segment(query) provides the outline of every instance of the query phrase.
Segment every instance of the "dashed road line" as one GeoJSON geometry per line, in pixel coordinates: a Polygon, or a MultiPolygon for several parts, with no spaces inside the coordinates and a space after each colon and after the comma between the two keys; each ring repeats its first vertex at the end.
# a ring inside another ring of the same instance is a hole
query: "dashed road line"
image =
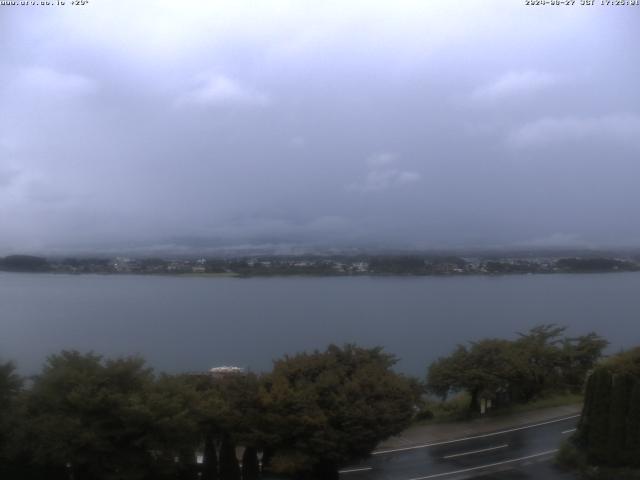
{"type": "Polygon", "coordinates": [[[372,469],[372,467],[362,467],[358,468],[354,468],[341,470],[338,472],[339,474],[352,473],[367,471],[373,470],[372,469]]]}
{"type": "Polygon", "coordinates": [[[472,451],[459,453],[445,456],[444,455],[443,459],[449,459],[469,455],[481,453],[492,451],[504,448],[506,448],[510,445],[506,444],[472,451]]]}
{"type": "Polygon", "coordinates": [[[554,449],[527,456],[484,465],[454,471],[446,472],[419,477],[415,477],[408,480],[425,480],[470,472],[494,467],[527,460],[555,453],[559,450],[554,449]]]}

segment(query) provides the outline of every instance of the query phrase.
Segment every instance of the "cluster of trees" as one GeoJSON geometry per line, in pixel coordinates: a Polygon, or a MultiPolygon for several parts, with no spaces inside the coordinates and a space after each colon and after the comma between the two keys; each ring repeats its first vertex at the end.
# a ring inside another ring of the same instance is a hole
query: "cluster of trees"
{"type": "Polygon", "coordinates": [[[47,271],[81,273],[144,273],[148,274],[169,273],[194,273],[193,267],[198,267],[197,273],[233,273],[241,276],[274,275],[347,275],[356,274],[391,275],[488,274],[553,273],[557,272],[574,273],[632,271],[640,270],[638,260],[624,260],[607,257],[587,257],[561,258],[551,264],[523,258],[517,260],[493,257],[485,261],[471,263],[461,257],[449,255],[421,255],[385,254],[379,255],[340,255],[325,257],[317,255],[299,256],[274,256],[260,257],[259,262],[254,258],[210,258],[201,264],[194,259],[175,261],[159,258],[145,258],[131,259],[116,267],[114,259],[100,258],[79,258],[49,259],[28,255],[12,255],[0,259],[0,270],[18,272],[43,272],[47,271]]]}
{"type": "Polygon", "coordinates": [[[443,273],[450,273],[454,270],[465,270],[470,264],[460,257],[453,256],[431,257],[404,255],[372,256],[369,262],[369,269],[372,274],[391,275],[427,275],[443,273]]]}
{"type": "Polygon", "coordinates": [[[96,355],[67,351],[50,357],[39,375],[27,380],[18,376],[12,363],[0,364],[0,478],[13,479],[135,480],[154,479],[252,480],[258,477],[261,463],[265,470],[291,477],[325,479],[336,478],[339,465],[366,455],[382,440],[403,430],[410,422],[421,392],[414,382],[391,369],[396,359],[379,348],[367,349],[347,344],[343,347],[330,346],[326,351],[287,356],[275,362],[272,371],[263,375],[239,373],[215,376],[209,374],[157,375],[139,357],[106,359],[96,355]]]}
{"type": "Polygon", "coordinates": [[[572,440],[580,450],[585,452],[588,464],[618,467],[640,468],[640,346],[611,358],[596,368],[587,383],[583,411],[577,432],[572,440]]]}
{"type": "MultiPolygon", "coordinates": [[[[250,373],[157,375],[138,357],[108,359],[68,350],[49,357],[38,376],[25,379],[18,375],[12,363],[0,363],[0,478],[68,480],[160,480],[165,479],[254,480],[261,470],[298,479],[337,479],[339,467],[369,454],[380,441],[402,431],[412,421],[426,391],[444,398],[452,392],[468,391],[471,411],[477,411],[481,401],[491,400],[495,406],[528,401],[550,393],[581,390],[588,373],[592,371],[608,342],[593,333],[575,338],[565,337],[563,327],[543,324],[512,340],[486,339],[458,347],[450,356],[439,359],[429,367],[426,384],[392,371],[396,359],[379,348],[366,349],[351,345],[284,357],[274,362],[272,371],[261,375],[250,373]]],[[[607,363],[590,377],[585,410],[579,437],[593,460],[614,459],[630,463],[640,458],[640,350],[607,363]]]]}
{"type": "Polygon", "coordinates": [[[416,256],[401,256],[382,256],[372,258],[369,264],[370,272],[376,274],[399,275],[423,275],[427,274],[427,268],[424,258],[416,256]]]}
{"type": "Polygon", "coordinates": [[[294,262],[288,257],[269,259],[265,265],[261,262],[249,262],[245,260],[234,260],[226,262],[216,261],[211,265],[219,264],[224,271],[232,272],[241,276],[260,276],[264,275],[269,276],[294,275],[316,275],[320,276],[331,275],[336,275],[337,271],[334,267],[334,263],[330,261],[314,259],[313,261],[294,262]]]}
{"type": "Polygon", "coordinates": [[[0,259],[0,270],[19,272],[44,272],[50,270],[50,266],[46,259],[41,257],[26,255],[11,255],[0,259]]]}
{"type": "Polygon", "coordinates": [[[536,273],[542,270],[542,269],[539,263],[529,261],[522,260],[514,262],[494,261],[489,261],[484,264],[485,272],[492,274],[501,274],[524,273],[536,273]]]}
{"type": "Polygon", "coordinates": [[[525,403],[552,392],[578,392],[582,389],[587,375],[597,362],[608,342],[594,333],[572,338],[564,336],[566,328],[553,325],[540,325],[519,336],[516,340],[487,339],[460,346],[449,356],[438,359],[428,368],[427,383],[429,391],[444,398],[452,392],[466,391],[470,398],[470,411],[478,411],[482,400],[490,400],[494,406],[502,406],[511,403],[525,403]]]}
{"type": "Polygon", "coordinates": [[[628,261],[611,258],[565,258],[557,261],[555,265],[558,269],[569,272],[581,273],[598,272],[625,271],[638,271],[638,264],[628,261]]]}

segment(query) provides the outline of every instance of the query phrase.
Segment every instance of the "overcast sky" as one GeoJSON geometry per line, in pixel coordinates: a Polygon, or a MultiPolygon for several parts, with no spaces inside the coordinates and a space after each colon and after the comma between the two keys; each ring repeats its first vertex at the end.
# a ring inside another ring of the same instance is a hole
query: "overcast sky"
{"type": "Polygon", "coordinates": [[[526,7],[524,1],[249,1],[91,0],[85,7],[0,6],[0,254],[21,251],[107,250],[127,247],[295,244],[348,246],[373,245],[427,248],[453,246],[583,246],[640,245],[640,7],[526,7]]]}

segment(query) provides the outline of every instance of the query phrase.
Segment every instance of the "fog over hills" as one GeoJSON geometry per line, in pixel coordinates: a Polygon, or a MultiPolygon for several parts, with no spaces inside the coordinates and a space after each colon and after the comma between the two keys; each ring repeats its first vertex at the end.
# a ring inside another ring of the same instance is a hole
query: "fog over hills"
{"type": "Polygon", "coordinates": [[[286,253],[309,249],[623,248],[640,246],[640,224],[636,220],[640,196],[640,96],[636,85],[640,70],[640,8],[531,8],[520,2],[408,2],[352,1],[189,2],[189,7],[170,0],[99,0],[78,8],[1,7],[0,17],[0,57],[0,254],[87,252],[207,252],[262,249],[286,253]]]}

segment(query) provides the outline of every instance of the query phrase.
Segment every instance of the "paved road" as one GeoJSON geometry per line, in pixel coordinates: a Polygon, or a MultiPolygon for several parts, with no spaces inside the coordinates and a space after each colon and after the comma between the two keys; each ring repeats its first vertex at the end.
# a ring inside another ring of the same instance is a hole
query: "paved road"
{"type": "Polygon", "coordinates": [[[530,425],[445,441],[407,447],[377,451],[368,459],[358,464],[347,467],[341,471],[341,480],[428,480],[432,479],[455,480],[466,478],[499,479],[542,479],[546,480],[574,478],[556,470],[549,461],[554,455],[562,440],[568,437],[575,429],[578,419],[577,415],[530,425]]]}

